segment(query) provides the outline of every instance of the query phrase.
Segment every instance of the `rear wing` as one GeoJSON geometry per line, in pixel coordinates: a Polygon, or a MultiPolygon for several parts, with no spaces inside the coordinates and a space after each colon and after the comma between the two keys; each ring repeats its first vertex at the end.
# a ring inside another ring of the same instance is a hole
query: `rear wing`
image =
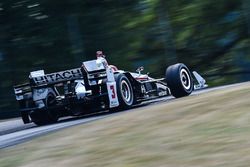
{"type": "Polygon", "coordinates": [[[74,68],[76,69],[72,69],[64,71],[63,71],[47,74],[45,74],[43,70],[35,71],[30,73],[30,78],[32,85],[39,86],[41,86],[51,84],[55,84],[67,81],[74,80],[82,78],[82,75],[81,68],[74,68]]]}
{"type": "Polygon", "coordinates": [[[89,80],[93,80],[102,79],[106,77],[106,72],[104,66],[96,60],[91,60],[93,61],[89,61],[83,62],[83,63],[81,68],[76,68],[63,71],[55,72],[56,73],[45,74],[44,70],[40,70],[31,72],[29,76],[30,82],[25,84],[19,85],[14,86],[14,91],[17,97],[31,92],[33,88],[38,87],[47,87],[48,85],[52,85],[59,84],[64,82],[77,80],[80,79],[84,79],[83,75],[87,76],[89,80]],[[88,74],[83,74],[82,71],[85,71],[88,74]]]}
{"type": "Polygon", "coordinates": [[[65,82],[75,80],[82,78],[82,75],[81,68],[75,68],[77,69],[72,69],[49,74],[45,74],[43,70],[34,71],[30,73],[29,80],[30,78],[30,83],[27,83],[19,85],[14,86],[14,91],[16,98],[16,100],[21,100],[28,99],[32,98],[32,94],[33,88],[37,88],[46,87],[49,85],[51,85],[65,82]]]}

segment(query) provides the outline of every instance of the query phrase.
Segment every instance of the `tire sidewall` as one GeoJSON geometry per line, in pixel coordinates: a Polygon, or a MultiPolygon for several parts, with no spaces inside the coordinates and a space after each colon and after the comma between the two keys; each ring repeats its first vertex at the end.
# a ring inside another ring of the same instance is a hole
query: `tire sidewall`
{"type": "MultiPolygon", "coordinates": [[[[58,121],[59,117],[59,116],[56,110],[47,109],[49,110],[47,110],[48,118],[48,122],[52,122],[53,123],[58,121]]],[[[46,98],[46,105],[47,107],[51,107],[51,106],[55,105],[56,98],[55,94],[51,93],[50,92],[46,98]],[[51,100],[53,101],[50,101],[51,100]]]]}
{"type": "Polygon", "coordinates": [[[178,81],[182,84],[183,90],[184,90],[189,93],[191,93],[193,90],[193,80],[190,72],[188,68],[183,64],[181,64],[181,68],[180,66],[179,71],[180,78],[179,76],[180,81],[178,81]],[[187,89],[183,84],[181,76],[182,78],[181,74],[183,69],[187,74],[189,79],[188,83],[189,81],[189,88],[187,89]]]}
{"type": "Polygon", "coordinates": [[[118,105],[122,108],[127,108],[132,106],[134,102],[134,97],[135,99],[132,86],[128,78],[123,74],[118,74],[114,76],[116,77],[115,78],[117,87],[117,91],[118,99],[120,104],[118,105]],[[124,97],[122,92],[122,88],[123,84],[125,84],[128,86],[130,93],[129,91],[130,95],[130,99],[128,102],[124,97]]]}
{"type": "MultiPolygon", "coordinates": [[[[42,110],[37,109],[39,110],[34,110],[30,115],[31,118],[34,123],[39,126],[48,124],[55,123],[58,121],[59,116],[57,115],[55,111],[46,109],[42,110]]],[[[53,100],[55,99],[55,95],[53,93],[49,93],[46,98],[45,100],[44,98],[44,103],[46,104],[46,108],[47,107],[53,106],[53,103],[50,103],[49,100],[53,100]]]]}
{"type": "Polygon", "coordinates": [[[173,96],[178,98],[180,97],[187,96],[192,93],[194,85],[193,84],[193,79],[189,70],[186,65],[182,64],[183,63],[179,63],[168,67],[166,71],[166,78],[167,84],[170,89],[171,93],[173,96]],[[182,80],[182,71],[185,71],[186,75],[188,75],[189,81],[188,81],[190,85],[189,84],[189,88],[185,87],[182,80]]]}

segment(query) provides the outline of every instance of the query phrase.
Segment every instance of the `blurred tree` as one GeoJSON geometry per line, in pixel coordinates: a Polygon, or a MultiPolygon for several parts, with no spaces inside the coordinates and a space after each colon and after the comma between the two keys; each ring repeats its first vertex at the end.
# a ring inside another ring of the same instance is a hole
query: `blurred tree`
{"type": "MultiPolygon", "coordinates": [[[[150,71],[153,76],[159,76],[163,74],[166,66],[177,62],[183,62],[192,68],[207,74],[234,72],[238,70],[248,70],[250,58],[249,53],[249,0],[236,1],[232,0],[220,0],[216,1],[205,0],[201,1],[193,0],[128,0],[124,1],[110,0],[52,0],[1,0],[0,5],[0,77],[5,79],[0,82],[0,112],[14,110],[13,104],[15,104],[12,88],[14,84],[26,81],[30,71],[44,68],[47,73],[80,66],[82,61],[95,58],[95,50],[104,50],[110,63],[115,64],[122,69],[133,70],[138,66],[144,65],[146,70],[150,71]],[[244,60],[239,62],[239,57],[244,60]]],[[[217,80],[209,81],[217,84],[237,80],[237,77],[223,77],[217,80]]]]}
{"type": "MultiPolygon", "coordinates": [[[[158,18],[159,24],[158,22],[159,26],[162,36],[164,43],[165,54],[164,58],[169,60],[169,62],[173,63],[177,63],[176,50],[174,42],[173,33],[170,23],[169,16],[168,18],[167,8],[166,10],[167,5],[166,1],[162,0],[159,0],[156,10],[158,18]]],[[[165,62],[166,64],[166,61],[165,62]]]]}
{"type": "Polygon", "coordinates": [[[248,35],[250,35],[250,1],[248,0],[242,0],[242,7],[243,13],[245,17],[246,22],[248,30],[248,35]]]}

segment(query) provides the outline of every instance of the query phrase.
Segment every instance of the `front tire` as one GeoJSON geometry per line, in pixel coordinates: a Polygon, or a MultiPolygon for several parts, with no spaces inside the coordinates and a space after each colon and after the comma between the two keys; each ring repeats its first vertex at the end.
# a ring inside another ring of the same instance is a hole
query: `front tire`
{"type": "Polygon", "coordinates": [[[167,84],[170,89],[171,93],[174,97],[178,98],[182,97],[187,96],[192,93],[194,86],[193,80],[191,74],[189,70],[184,64],[180,63],[173,65],[168,67],[166,71],[166,78],[167,84]]]}

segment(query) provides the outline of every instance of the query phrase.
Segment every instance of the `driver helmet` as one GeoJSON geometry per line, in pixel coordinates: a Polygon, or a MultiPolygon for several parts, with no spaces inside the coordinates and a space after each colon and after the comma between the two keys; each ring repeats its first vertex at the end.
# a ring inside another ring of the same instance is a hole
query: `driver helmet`
{"type": "Polygon", "coordinates": [[[102,51],[98,51],[96,52],[96,56],[97,58],[101,57],[105,58],[105,56],[102,51]]]}

